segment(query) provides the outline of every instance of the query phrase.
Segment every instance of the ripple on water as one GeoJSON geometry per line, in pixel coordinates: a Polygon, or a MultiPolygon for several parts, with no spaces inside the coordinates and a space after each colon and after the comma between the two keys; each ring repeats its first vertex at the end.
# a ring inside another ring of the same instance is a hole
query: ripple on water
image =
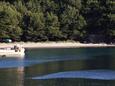
{"type": "Polygon", "coordinates": [[[67,78],[76,78],[91,79],[106,80],[115,80],[115,71],[111,70],[86,70],[82,71],[74,71],[60,72],[46,75],[34,77],[31,78],[34,79],[38,79],[42,80],[47,79],[52,79],[67,78]]]}
{"type": "Polygon", "coordinates": [[[31,66],[36,64],[40,64],[48,62],[62,61],[75,60],[83,60],[88,58],[84,57],[81,59],[80,57],[76,58],[74,57],[70,57],[72,58],[59,58],[55,59],[57,58],[52,59],[54,58],[48,59],[13,59],[15,58],[11,59],[12,58],[8,59],[0,59],[0,68],[12,68],[21,67],[24,66],[22,67],[31,66]]]}

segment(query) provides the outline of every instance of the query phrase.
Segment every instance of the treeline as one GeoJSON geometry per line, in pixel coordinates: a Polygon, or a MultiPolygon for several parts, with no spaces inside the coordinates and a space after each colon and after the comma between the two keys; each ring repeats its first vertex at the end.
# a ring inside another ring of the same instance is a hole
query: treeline
{"type": "Polygon", "coordinates": [[[41,41],[59,41],[72,40],[84,42],[84,41],[89,42],[87,41],[96,42],[111,42],[115,40],[115,1],[113,0],[1,0],[0,3],[0,38],[11,38],[17,41],[32,41],[36,42],[41,41]]]}

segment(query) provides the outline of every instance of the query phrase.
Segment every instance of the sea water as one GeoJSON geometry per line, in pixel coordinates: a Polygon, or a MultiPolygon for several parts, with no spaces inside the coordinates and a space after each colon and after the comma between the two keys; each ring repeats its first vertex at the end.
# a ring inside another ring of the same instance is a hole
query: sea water
{"type": "Polygon", "coordinates": [[[14,58],[1,58],[0,61],[0,86],[115,86],[115,48],[111,48],[107,47],[109,48],[60,48],[42,49],[44,48],[38,49],[26,49],[26,54],[24,59],[14,58]]]}

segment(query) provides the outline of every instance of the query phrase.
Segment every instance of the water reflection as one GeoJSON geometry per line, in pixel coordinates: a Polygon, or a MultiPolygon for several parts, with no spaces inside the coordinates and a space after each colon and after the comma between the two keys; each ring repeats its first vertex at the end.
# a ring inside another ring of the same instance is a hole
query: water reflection
{"type": "Polygon", "coordinates": [[[0,86],[24,86],[24,68],[22,67],[18,68],[10,69],[0,69],[0,86]]]}
{"type": "MultiPolygon", "coordinates": [[[[26,67],[25,69],[27,73],[26,72],[26,76],[31,76],[42,75],[50,73],[62,72],[65,71],[80,70],[89,70],[102,69],[115,70],[115,67],[110,64],[111,65],[107,65],[112,62],[113,62],[113,60],[110,58],[109,59],[111,60],[106,59],[106,56],[105,58],[101,58],[99,57],[98,59],[94,59],[80,60],[68,60],[62,61],[64,60],[60,61],[51,61],[39,64],[33,65],[30,67],[26,67]]],[[[114,63],[115,61],[114,59],[114,63]]]]}
{"type": "Polygon", "coordinates": [[[115,71],[111,70],[86,70],[82,71],[72,71],[60,72],[46,75],[34,77],[31,78],[34,79],[38,79],[42,80],[47,79],[56,79],[60,78],[58,79],[65,78],[77,78],[92,79],[107,80],[115,80],[115,71]]]}
{"type": "Polygon", "coordinates": [[[82,60],[87,60],[92,58],[85,57],[81,57],[77,56],[77,58],[73,56],[72,55],[70,59],[70,57],[66,57],[51,59],[52,58],[48,59],[39,59],[41,60],[37,59],[25,59],[27,58],[23,59],[16,59],[12,58],[14,59],[11,58],[7,59],[9,58],[3,59],[1,59],[0,62],[0,68],[11,68],[24,67],[30,66],[38,64],[44,64],[50,62],[57,62],[61,61],[59,62],[64,61],[74,61],[79,60],[77,61],[82,60]]]}
{"type": "Polygon", "coordinates": [[[47,49],[46,50],[42,49],[35,50],[35,52],[31,52],[37,55],[33,57],[28,56],[30,59],[34,58],[34,60],[38,61],[38,59],[42,61],[43,60],[44,62],[39,63],[26,67],[25,68],[25,77],[27,77],[24,84],[26,86],[115,86],[115,79],[114,81],[115,75],[114,77],[115,73],[111,72],[115,70],[115,65],[114,67],[115,60],[115,56],[113,52],[114,52],[114,49],[98,48],[95,49],[89,48],[85,49],[80,49],[82,50],[76,49],[72,49],[68,50],[62,49],[56,49],[55,52],[52,48],[51,50],[47,49]],[[89,75],[90,73],[91,75],[92,76],[87,75],[87,71],[89,75]],[[73,70],[75,74],[75,75],[70,75],[73,74],[73,70]],[[101,78],[97,76],[101,76],[100,75],[102,74],[101,78]],[[83,76],[80,76],[80,74],[83,74],[83,76]],[[95,71],[92,71],[93,69],[95,71]],[[74,76],[73,80],[72,78],[74,76]],[[100,71],[97,70],[102,70],[100,71]],[[103,75],[102,73],[103,70],[103,75]],[[55,56],[56,54],[56,58],[55,56]],[[90,69],[91,71],[89,71],[90,69]],[[58,76],[58,80],[57,78],[58,76]],[[63,75],[65,76],[62,76],[63,75]],[[65,77],[67,78],[64,78],[65,77]]]}
{"type": "Polygon", "coordinates": [[[115,82],[114,81],[110,81],[98,80],[84,79],[53,79],[49,80],[26,80],[24,84],[26,86],[115,86],[115,82]]]}
{"type": "Polygon", "coordinates": [[[115,79],[115,72],[114,74],[115,68],[115,52],[114,54],[115,48],[80,48],[78,49],[31,49],[27,50],[26,55],[26,56],[23,60],[17,59],[0,59],[0,86],[115,86],[115,82],[114,77],[115,79]]]}
{"type": "Polygon", "coordinates": [[[0,68],[12,68],[23,67],[24,65],[24,60],[22,59],[17,59],[7,58],[5,59],[0,59],[0,68]]]}
{"type": "Polygon", "coordinates": [[[24,59],[20,58],[22,59],[18,58],[14,58],[10,57],[8,58],[0,58],[0,86],[24,86],[24,59]]]}

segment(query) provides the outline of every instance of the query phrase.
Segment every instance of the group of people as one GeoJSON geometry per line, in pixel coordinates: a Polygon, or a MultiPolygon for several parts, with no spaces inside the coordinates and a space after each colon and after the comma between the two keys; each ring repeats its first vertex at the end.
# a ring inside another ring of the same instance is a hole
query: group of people
{"type": "Polygon", "coordinates": [[[15,45],[14,48],[15,52],[20,52],[21,51],[21,47],[17,45],[15,45]]]}

